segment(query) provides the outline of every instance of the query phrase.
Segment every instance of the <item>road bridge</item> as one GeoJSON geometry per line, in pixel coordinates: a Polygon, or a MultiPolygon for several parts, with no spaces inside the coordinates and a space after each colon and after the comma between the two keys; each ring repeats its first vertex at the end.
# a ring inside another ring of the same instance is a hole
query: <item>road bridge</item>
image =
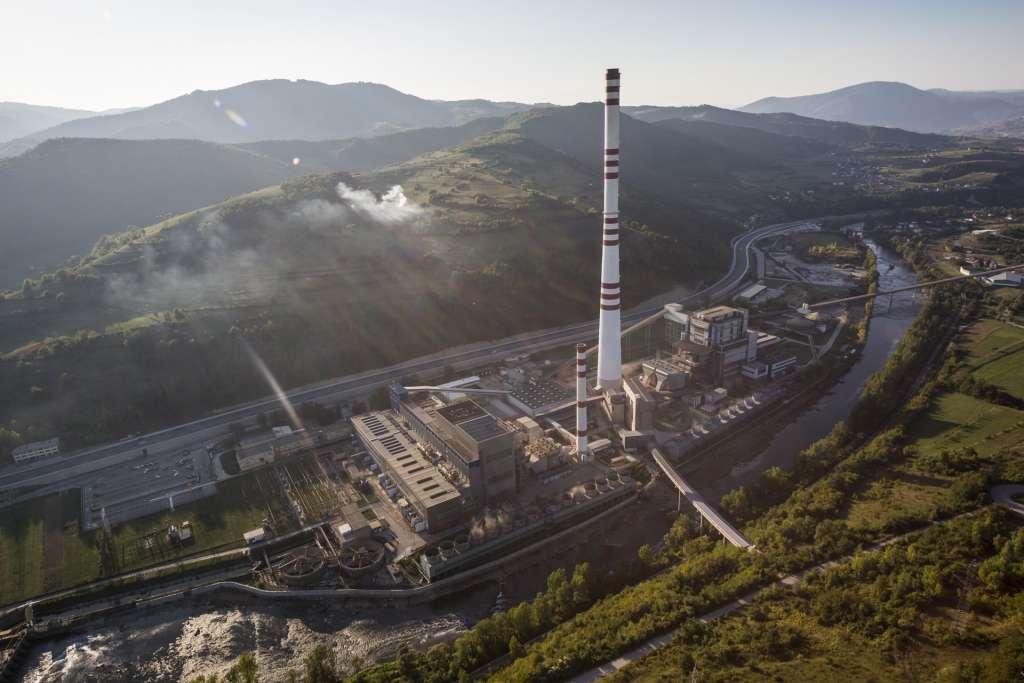
{"type": "Polygon", "coordinates": [[[935,280],[897,288],[890,290],[884,290],[871,293],[836,299],[810,304],[805,303],[801,308],[801,312],[838,305],[856,301],[864,300],[874,297],[890,295],[902,292],[926,288],[948,283],[969,279],[989,276],[1008,271],[1024,268],[1024,263],[980,272],[935,280]]]}
{"type": "Polygon", "coordinates": [[[740,548],[751,550],[755,547],[744,535],[721,516],[719,512],[688,484],[657,448],[652,448],[651,453],[655,461],[678,490],[700,514],[711,525],[731,544],[740,548]]]}

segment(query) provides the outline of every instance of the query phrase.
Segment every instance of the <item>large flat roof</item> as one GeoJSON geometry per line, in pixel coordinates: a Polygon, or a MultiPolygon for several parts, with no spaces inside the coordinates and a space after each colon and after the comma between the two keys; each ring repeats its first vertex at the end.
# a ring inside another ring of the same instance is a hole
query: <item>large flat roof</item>
{"type": "Polygon", "coordinates": [[[353,417],[351,422],[366,447],[372,450],[374,455],[386,464],[388,471],[402,481],[397,482],[404,493],[417,499],[423,508],[445,504],[462,496],[420,452],[414,440],[400,424],[394,411],[386,410],[353,417]]]}

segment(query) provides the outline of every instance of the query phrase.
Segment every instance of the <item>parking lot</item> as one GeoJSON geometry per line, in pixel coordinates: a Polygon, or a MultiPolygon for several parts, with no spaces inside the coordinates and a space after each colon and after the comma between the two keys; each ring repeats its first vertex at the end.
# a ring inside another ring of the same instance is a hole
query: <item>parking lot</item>
{"type": "Polygon", "coordinates": [[[202,485],[213,480],[210,459],[203,448],[174,451],[152,456],[142,454],[135,460],[93,473],[82,484],[83,525],[87,528],[94,528],[103,522],[103,514],[111,523],[169,508],[175,502],[182,503],[210,493],[202,490],[202,485]]]}

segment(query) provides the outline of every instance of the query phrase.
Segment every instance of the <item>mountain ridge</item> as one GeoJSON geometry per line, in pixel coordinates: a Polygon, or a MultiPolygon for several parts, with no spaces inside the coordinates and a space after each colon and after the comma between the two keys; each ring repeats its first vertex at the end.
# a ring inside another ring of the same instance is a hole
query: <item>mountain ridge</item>
{"type": "Polygon", "coordinates": [[[282,139],[314,140],[372,136],[404,129],[458,125],[484,116],[503,115],[527,109],[532,105],[508,102],[493,103],[486,100],[430,100],[407,94],[385,85],[365,82],[330,84],[307,80],[268,79],[249,82],[217,90],[197,90],[138,110],[68,121],[0,145],[0,157],[16,156],[46,139],[58,137],[91,137],[125,139],[193,139],[230,144],[282,139]]]}
{"type": "Polygon", "coordinates": [[[792,97],[766,97],[742,106],[738,110],[748,113],[774,113],[787,112],[819,119],[869,125],[901,128],[918,132],[945,132],[1007,119],[1024,110],[1024,101],[1017,102],[1017,94],[1013,91],[1004,97],[995,97],[990,90],[967,93],[937,89],[925,91],[904,83],[892,81],[869,81],[826,92],[792,97]]]}

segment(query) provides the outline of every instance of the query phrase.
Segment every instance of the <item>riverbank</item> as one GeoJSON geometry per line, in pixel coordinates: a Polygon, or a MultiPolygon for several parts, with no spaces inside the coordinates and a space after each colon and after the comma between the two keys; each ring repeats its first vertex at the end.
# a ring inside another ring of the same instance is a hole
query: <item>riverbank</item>
{"type": "MultiPolygon", "coordinates": [[[[803,393],[793,400],[795,410],[789,407],[768,419],[746,428],[743,432],[710,449],[687,471],[689,480],[707,496],[717,498],[738,487],[754,482],[762,472],[773,467],[792,469],[798,453],[829,433],[838,422],[848,417],[870,377],[883,367],[921,309],[921,302],[908,293],[897,295],[890,306],[888,302],[866,309],[871,318],[864,327],[867,337],[853,363],[836,379],[829,378],[820,384],[824,391],[803,393]]],[[[876,256],[878,288],[887,289],[916,283],[919,279],[898,253],[869,240],[867,245],[876,256]]]]}

